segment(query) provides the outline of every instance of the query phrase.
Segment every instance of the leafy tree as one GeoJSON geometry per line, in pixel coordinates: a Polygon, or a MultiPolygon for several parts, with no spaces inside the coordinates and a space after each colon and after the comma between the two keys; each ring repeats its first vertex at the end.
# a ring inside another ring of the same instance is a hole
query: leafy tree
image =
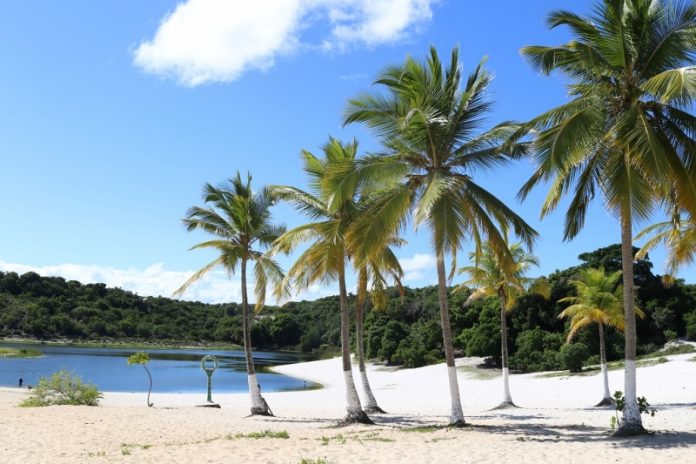
{"type": "MultiPolygon", "coordinates": [[[[412,213],[415,225],[427,224],[432,236],[438,279],[438,299],[451,398],[451,424],[464,425],[455,365],[447,293],[445,262],[446,255],[451,255],[453,271],[457,252],[463,245],[464,240],[471,238],[478,251],[486,238],[505,263],[510,264],[501,230],[513,229],[529,246],[536,235],[535,231],[498,199],[475,182],[471,174],[479,169],[485,169],[506,162],[501,143],[513,131],[509,125],[501,125],[482,133],[475,133],[490,106],[485,94],[491,78],[480,63],[464,83],[457,49],[453,49],[449,65],[443,66],[436,51],[433,47],[424,63],[409,56],[403,65],[388,67],[375,82],[385,89],[350,100],[346,112],[345,123],[364,122],[380,136],[388,154],[371,156],[359,163],[347,163],[335,173],[336,185],[334,201],[342,201],[349,193],[350,187],[361,182],[373,182],[386,187],[375,196],[370,212],[356,223],[348,240],[368,248],[367,255],[372,255],[384,238],[401,230],[412,213]]],[[[514,145],[507,145],[512,154],[519,154],[514,145]]]]}
{"type": "Polygon", "coordinates": [[[553,210],[567,191],[575,190],[566,215],[564,238],[569,240],[576,236],[584,225],[586,211],[597,190],[602,192],[607,209],[620,219],[625,320],[626,392],[626,409],[618,435],[631,435],[644,431],[636,401],[635,361],[636,351],[636,325],[634,307],[632,225],[635,220],[648,217],[656,201],[675,201],[691,214],[696,213],[696,193],[694,181],[696,142],[692,137],[696,119],[686,111],[696,94],[696,81],[691,63],[696,49],[696,3],[689,1],[619,0],[597,0],[591,17],[583,17],[565,10],[552,11],[547,20],[550,27],[567,26],[574,39],[561,47],[529,46],[521,49],[532,65],[546,75],[558,70],[567,77],[571,101],[540,115],[525,125],[525,130],[534,130],[534,146],[537,169],[521,191],[522,198],[538,183],[550,182],[551,187],[541,211],[543,216],[553,210]]]}
{"type": "Polygon", "coordinates": [[[283,293],[282,282],[285,276],[279,265],[267,254],[260,250],[268,248],[285,230],[284,226],[272,225],[270,218],[270,208],[273,203],[265,188],[254,194],[251,184],[251,175],[247,176],[245,183],[238,172],[236,177],[228,181],[228,185],[217,187],[207,184],[203,188],[204,207],[195,206],[189,209],[183,222],[189,231],[201,230],[212,235],[216,238],[196,245],[191,249],[212,248],[219,254],[216,258],[191,276],[174,294],[182,295],[189,286],[215,268],[222,268],[233,275],[239,266],[241,281],[243,337],[252,415],[272,415],[271,411],[261,394],[255,371],[252,352],[248,297],[247,292],[247,264],[254,261],[255,294],[256,300],[255,311],[259,312],[264,307],[267,283],[274,285],[279,295],[283,293]]]}
{"type": "Polygon", "coordinates": [[[147,403],[148,407],[152,407],[154,405],[150,401],[150,396],[152,388],[152,377],[150,371],[147,366],[149,359],[149,354],[141,351],[133,354],[128,357],[127,362],[130,365],[142,365],[146,372],[148,376],[149,383],[147,399],[147,403]]]}

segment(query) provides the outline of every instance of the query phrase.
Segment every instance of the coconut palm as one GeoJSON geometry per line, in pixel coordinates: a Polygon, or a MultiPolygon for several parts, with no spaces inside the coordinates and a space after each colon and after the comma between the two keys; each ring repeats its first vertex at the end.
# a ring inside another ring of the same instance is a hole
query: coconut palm
{"type": "MultiPolygon", "coordinates": [[[[355,306],[356,346],[356,351],[363,390],[366,399],[364,409],[367,414],[384,413],[378,404],[370,386],[365,364],[363,320],[363,314],[365,305],[369,296],[374,309],[379,310],[386,306],[387,277],[391,277],[395,282],[400,290],[403,291],[400,280],[403,275],[403,271],[391,248],[386,245],[378,256],[355,262],[361,262],[357,270],[358,280],[355,306]]],[[[400,244],[399,240],[391,240],[392,244],[400,244]]]]}
{"type": "MultiPolygon", "coordinates": [[[[356,184],[377,182],[385,188],[373,196],[374,203],[368,214],[362,217],[348,233],[349,243],[366,248],[365,256],[373,255],[384,237],[400,232],[412,216],[415,227],[426,224],[430,232],[436,259],[440,316],[451,398],[451,424],[464,425],[464,421],[455,366],[447,298],[446,255],[451,256],[450,279],[456,267],[456,255],[467,239],[471,239],[478,252],[484,240],[489,240],[492,249],[504,257],[503,262],[510,266],[511,259],[505,245],[504,232],[510,227],[530,246],[537,233],[497,198],[474,181],[472,173],[504,163],[509,158],[503,155],[502,143],[515,128],[509,125],[501,125],[482,133],[478,132],[490,105],[486,98],[486,92],[491,78],[481,64],[463,81],[457,48],[452,51],[450,63],[444,67],[433,47],[424,63],[409,57],[403,65],[387,68],[376,82],[385,90],[366,94],[348,102],[344,123],[364,122],[381,137],[386,153],[369,156],[357,164],[340,167],[327,179],[333,183],[334,201],[342,201],[356,184]]],[[[522,155],[519,145],[506,145],[512,155],[522,155]]]]}
{"type": "Polygon", "coordinates": [[[274,287],[279,297],[286,292],[283,286],[284,272],[266,251],[284,231],[286,227],[272,224],[270,210],[273,202],[265,188],[255,193],[251,185],[252,178],[249,174],[245,183],[238,172],[236,177],[219,187],[206,184],[203,189],[204,207],[195,206],[189,209],[183,222],[189,231],[200,230],[213,235],[215,239],[197,244],[191,249],[213,249],[218,253],[217,257],[191,276],[174,294],[180,296],[194,283],[214,269],[222,269],[233,275],[239,267],[241,282],[243,338],[252,415],[273,415],[261,393],[254,366],[250,332],[249,301],[247,291],[247,267],[250,261],[254,263],[255,294],[255,312],[261,311],[265,302],[267,284],[274,287]]]}
{"type": "Polygon", "coordinates": [[[515,243],[508,248],[514,262],[514,266],[512,270],[501,265],[499,258],[488,245],[484,245],[482,257],[471,252],[470,257],[473,265],[462,267],[459,272],[468,274],[469,278],[458,287],[475,288],[468,298],[467,303],[480,298],[494,296],[498,298],[500,302],[501,332],[501,349],[503,392],[503,402],[496,408],[516,407],[510,394],[509,379],[507,333],[507,314],[514,308],[518,298],[526,293],[536,293],[548,299],[550,290],[544,279],[535,279],[524,276],[532,266],[538,266],[538,261],[536,257],[526,252],[520,243],[515,243]]]}
{"type": "MultiPolygon", "coordinates": [[[[606,406],[614,403],[609,390],[604,330],[604,326],[611,326],[623,332],[625,324],[622,297],[623,289],[618,284],[621,277],[621,270],[607,275],[603,269],[588,268],[580,270],[578,278],[569,282],[575,287],[577,296],[571,296],[560,299],[558,303],[570,303],[570,305],[559,314],[558,318],[570,318],[570,328],[566,339],[569,344],[580,329],[593,324],[597,324],[599,329],[601,370],[603,378],[603,398],[596,406],[606,406]]],[[[643,319],[644,314],[639,308],[635,308],[636,314],[643,319]]]]}
{"type": "Polygon", "coordinates": [[[598,0],[589,18],[562,10],[552,11],[547,20],[550,27],[567,26],[574,39],[562,46],[527,46],[521,52],[536,69],[547,75],[558,70],[567,78],[571,100],[533,119],[523,129],[533,131],[536,170],[520,192],[523,199],[536,184],[549,182],[551,186],[542,209],[542,217],[553,210],[566,193],[573,191],[566,217],[564,239],[569,240],[575,237],[584,225],[586,212],[598,189],[603,194],[605,206],[620,221],[622,244],[623,295],[625,315],[625,389],[626,405],[618,435],[638,434],[644,431],[636,398],[635,358],[636,352],[636,329],[634,305],[632,230],[634,221],[648,217],[657,202],[665,200],[665,186],[670,186],[679,205],[691,214],[696,213],[696,193],[694,181],[696,146],[695,140],[696,118],[686,111],[696,94],[696,70],[690,66],[696,51],[696,3],[692,1],[626,0],[598,0]]]}
{"type": "Polygon", "coordinates": [[[314,221],[290,230],[278,238],[274,246],[275,251],[289,253],[304,242],[310,244],[289,270],[287,280],[292,279],[299,289],[305,289],[317,282],[325,284],[338,280],[341,321],[341,339],[342,367],[345,381],[347,402],[347,414],[341,423],[373,423],[362,407],[353,379],[350,355],[349,326],[349,312],[347,304],[346,280],[345,276],[349,252],[345,239],[346,232],[362,210],[357,200],[357,189],[345,201],[331,205],[332,192],[326,188],[323,181],[330,166],[337,163],[354,161],[357,153],[357,141],[345,144],[333,137],[322,148],[325,157],[319,158],[305,150],[301,153],[304,163],[304,169],[309,177],[313,193],[289,186],[275,186],[271,188],[273,197],[290,202],[314,221]]]}

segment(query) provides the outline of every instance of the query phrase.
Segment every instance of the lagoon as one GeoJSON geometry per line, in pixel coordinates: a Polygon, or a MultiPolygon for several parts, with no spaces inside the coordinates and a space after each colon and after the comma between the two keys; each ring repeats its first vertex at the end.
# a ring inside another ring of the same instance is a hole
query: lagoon
{"type": "MultiPolygon", "coordinates": [[[[82,377],[83,381],[95,384],[100,391],[127,392],[147,392],[148,383],[146,374],[141,365],[127,365],[127,357],[141,349],[88,347],[68,345],[0,344],[2,347],[39,349],[45,356],[35,358],[13,359],[0,359],[0,386],[16,386],[19,378],[24,378],[24,385],[36,385],[40,377],[48,376],[62,368],[82,377]]],[[[142,349],[151,356],[148,365],[153,377],[153,393],[188,393],[205,392],[207,388],[207,377],[200,364],[201,358],[208,353],[217,357],[219,365],[212,378],[215,393],[239,393],[248,391],[244,352],[232,350],[195,349],[142,349]]],[[[309,358],[301,354],[289,352],[268,352],[260,351],[254,353],[257,378],[264,392],[295,390],[316,387],[313,383],[267,371],[270,366],[300,362],[309,358]]]]}

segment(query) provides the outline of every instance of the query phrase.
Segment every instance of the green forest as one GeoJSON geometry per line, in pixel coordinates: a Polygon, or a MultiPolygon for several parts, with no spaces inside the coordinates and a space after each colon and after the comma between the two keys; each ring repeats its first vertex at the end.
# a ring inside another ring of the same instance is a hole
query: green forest
{"type": "MultiPolygon", "coordinates": [[[[143,297],[118,288],[108,288],[103,284],[83,284],[58,277],[44,277],[32,272],[21,275],[0,272],[0,336],[47,340],[184,344],[199,343],[243,344],[241,306],[237,304],[207,304],[160,297],[143,297]]],[[[549,299],[530,294],[520,298],[508,316],[510,368],[521,372],[569,368],[579,357],[584,364],[597,364],[599,350],[596,324],[581,330],[570,344],[565,344],[569,323],[557,316],[567,306],[557,301],[576,292],[569,282],[583,267],[604,267],[608,272],[621,268],[621,250],[618,244],[579,255],[580,266],[557,271],[546,277],[552,291],[549,299]]],[[[367,304],[365,316],[365,355],[374,360],[411,367],[440,362],[444,359],[441,328],[439,320],[437,286],[416,289],[404,288],[403,293],[390,287],[386,309],[375,311],[367,304]]],[[[339,297],[333,296],[312,301],[289,302],[281,306],[267,306],[254,319],[250,330],[255,349],[290,349],[318,355],[337,354],[340,346],[339,297]]],[[[647,257],[634,263],[637,304],[647,315],[638,321],[638,354],[646,354],[657,350],[668,340],[680,337],[696,340],[696,286],[679,281],[665,287],[660,276],[653,273],[651,261],[647,257]]],[[[500,363],[500,305],[496,296],[467,302],[468,290],[450,288],[448,293],[455,348],[460,356],[484,356],[492,366],[500,363]]],[[[623,358],[624,338],[618,330],[606,328],[608,360],[623,358]]],[[[350,294],[349,305],[355,305],[355,296],[350,294]]]]}

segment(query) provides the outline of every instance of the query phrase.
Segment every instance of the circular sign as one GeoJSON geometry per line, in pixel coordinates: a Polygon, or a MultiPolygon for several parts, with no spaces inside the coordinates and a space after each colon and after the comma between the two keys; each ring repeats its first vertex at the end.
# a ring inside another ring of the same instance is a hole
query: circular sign
{"type": "Polygon", "coordinates": [[[207,355],[202,358],[201,362],[201,366],[203,370],[207,373],[211,374],[217,369],[218,365],[218,361],[216,357],[212,355],[207,355]]]}

